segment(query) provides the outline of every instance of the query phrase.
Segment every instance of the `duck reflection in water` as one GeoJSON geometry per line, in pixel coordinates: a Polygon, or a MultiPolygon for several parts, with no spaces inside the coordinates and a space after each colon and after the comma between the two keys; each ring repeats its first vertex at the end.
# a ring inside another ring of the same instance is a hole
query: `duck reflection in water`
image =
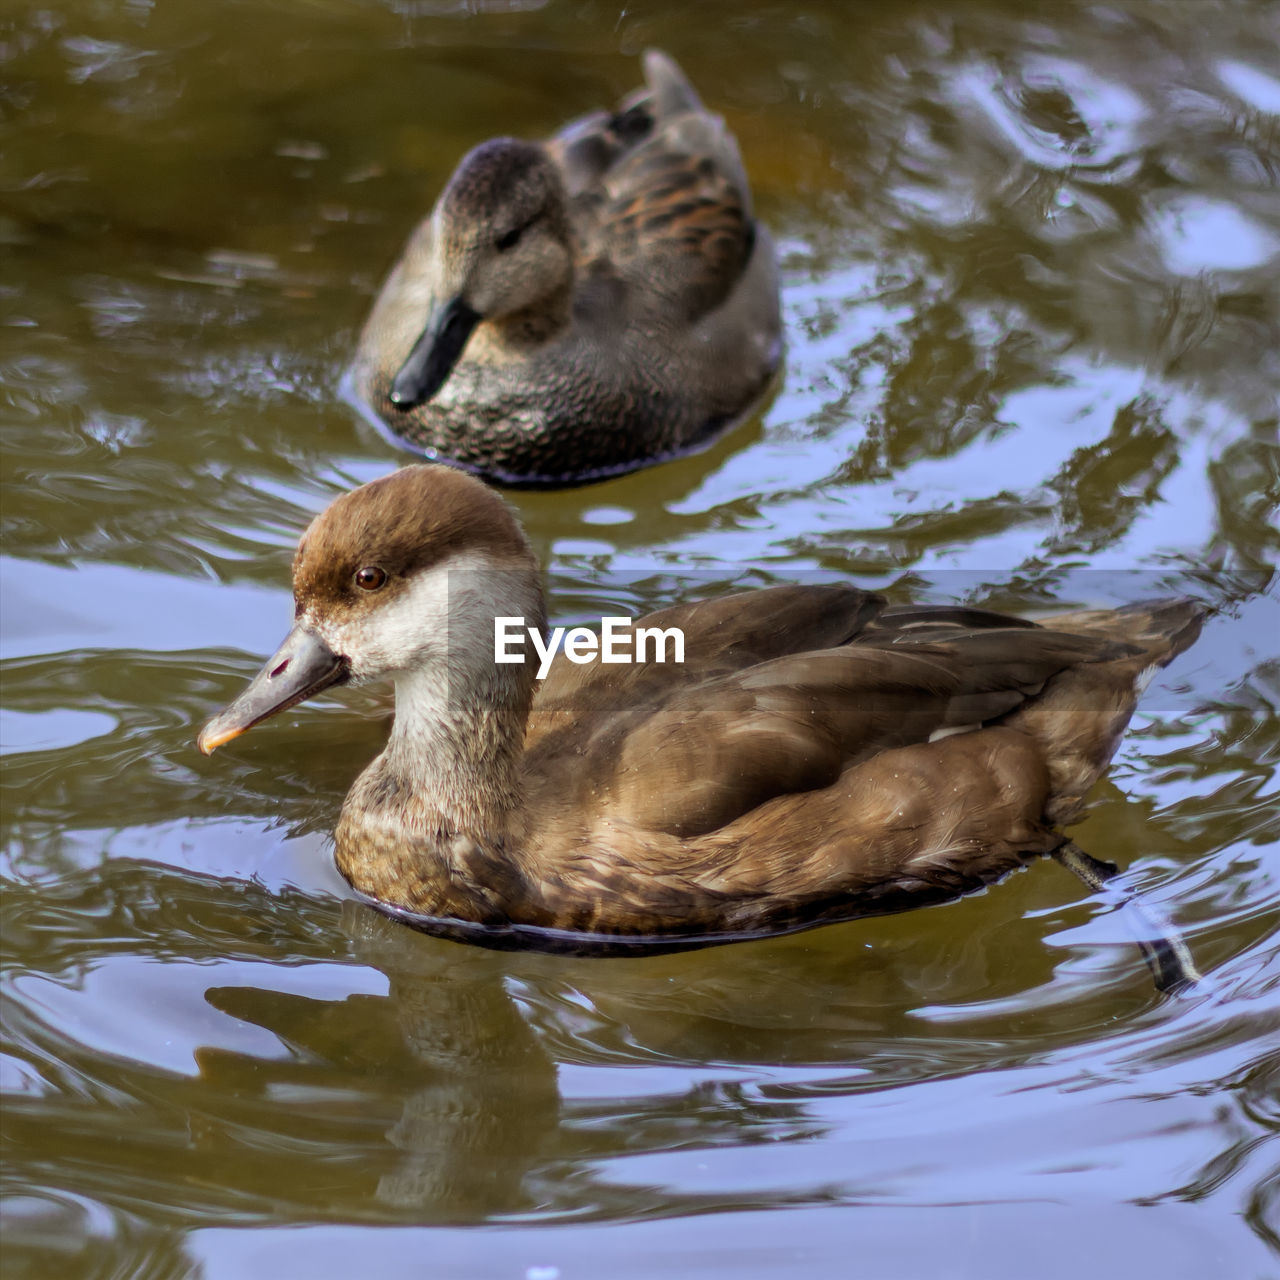
{"type": "MultiPolygon", "coordinates": [[[[602,1151],[652,1152],[813,1137],[817,1125],[803,1096],[773,1098],[741,1087],[739,1062],[831,1064],[821,1089],[864,1087],[869,1064],[881,1080],[959,1070],[969,1054],[968,1033],[926,1031],[905,1010],[981,973],[995,981],[982,941],[958,940],[945,967],[918,938],[865,953],[856,989],[848,984],[847,942],[824,947],[811,935],[735,952],[730,964],[721,952],[604,964],[456,947],[400,926],[364,903],[343,902],[340,931],[356,961],[388,978],[388,994],[350,994],[328,1000],[246,985],[209,987],[205,999],[219,1012],[272,1033],[289,1056],[205,1046],[196,1051],[201,1083],[192,1134],[206,1157],[247,1145],[254,1151],[252,1195],[295,1202],[311,1217],[316,1203],[364,1206],[372,1218],[465,1223],[559,1207],[588,1199],[630,1214],[651,1188],[597,1172],[602,1151]],[[628,1085],[636,1093],[620,1118],[600,1109],[596,1090],[567,1102],[560,1096],[558,1062],[594,1069],[661,1067],[665,1087],[628,1085]]],[[[1033,984],[1052,978],[1046,951],[1031,949],[1020,978],[1033,984]]]]}
{"type": "MultiPolygon", "coordinates": [[[[485,952],[450,948],[447,962],[438,943],[404,930],[368,907],[345,902],[341,923],[358,956],[390,979],[389,995],[348,994],[344,999],[326,1000],[248,986],[209,987],[205,999],[219,1011],[272,1032],[291,1052],[284,1061],[207,1047],[196,1053],[203,1082],[216,1090],[271,1103],[271,1125],[283,1151],[297,1146],[299,1128],[319,1142],[330,1125],[340,1126],[352,1181],[362,1181],[377,1170],[374,1199],[390,1209],[413,1209],[439,1220],[469,1220],[533,1207],[524,1182],[559,1125],[559,1100],[554,1063],[504,987],[497,958],[485,952]],[[353,1140],[352,1131],[372,1126],[378,1132],[353,1140]]],[[[291,1179],[298,1177],[296,1160],[281,1160],[291,1179]]]]}
{"type": "MultiPolygon", "coordinates": [[[[975,923],[978,900],[937,912],[926,935],[906,917],[889,917],[729,949],[606,962],[463,948],[404,928],[363,903],[345,901],[337,930],[327,909],[314,918],[330,939],[321,953],[345,964],[316,974],[343,996],[316,998],[246,985],[209,987],[205,999],[223,1014],[268,1031],[288,1052],[200,1047],[198,1091],[187,1105],[200,1153],[199,1178],[216,1182],[226,1148],[242,1191],[308,1219],[334,1205],[356,1220],[470,1223],[533,1214],[580,1216],[584,1202],[619,1216],[643,1213],[653,1188],[628,1157],[814,1140],[826,1124],[812,1100],[1037,1060],[1064,1034],[1062,1000],[1039,995],[1075,982],[1081,1004],[1072,1024],[1081,1035],[1109,1033],[1118,1007],[1147,999],[1121,968],[1110,985],[1092,971],[1059,970],[1048,947],[1028,945],[1043,925],[1019,916],[1026,941],[975,923]],[[387,978],[387,994],[349,994],[372,971],[387,978]],[[779,1089],[748,1086],[765,1062],[779,1089]],[[1006,1001],[1019,1011],[1011,1030],[998,1011],[1006,1001]],[[986,1000],[954,1016],[977,990],[986,1000]]],[[[687,1193],[690,1210],[740,1203],[735,1189],[711,1192],[701,1184],[687,1193]]]]}

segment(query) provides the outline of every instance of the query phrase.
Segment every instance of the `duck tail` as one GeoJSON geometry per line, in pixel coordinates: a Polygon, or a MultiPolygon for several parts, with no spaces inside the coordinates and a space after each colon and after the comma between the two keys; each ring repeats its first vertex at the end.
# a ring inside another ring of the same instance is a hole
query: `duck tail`
{"type": "Polygon", "coordinates": [[[645,52],[643,60],[645,78],[650,90],[653,116],[659,121],[688,112],[699,112],[703,110],[703,105],[696,91],[676,62],[668,55],[660,50],[652,48],[645,52]]]}
{"type": "Polygon", "coordinates": [[[1194,643],[1211,608],[1199,600],[1187,596],[1134,603],[1114,609],[1081,611],[1052,617],[1043,623],[1054,630],[1102,636],[1134,647],[1142,653],[1141,666],[1163,666],[1194,643]]]}
{"type": "Polygon", "coordinates": [[[1186,598],[1145,602],[1110,610],[1084,611],[1056,616],[1043,622],[1052,630],[1107,639],[1115,643],[1115,649],[1098,660],[1075,664],[1052,678],[1039,695],[1004,722],[1036,739],[1048,768],[1050,785],[1045,817],[1054,825],[1075,821],[1083,814],[1086,795],[1111,761],[1140,696],[1157,669],[1164,666],[1193,643],[1209,610],[1199,601],[1186,598]]]}

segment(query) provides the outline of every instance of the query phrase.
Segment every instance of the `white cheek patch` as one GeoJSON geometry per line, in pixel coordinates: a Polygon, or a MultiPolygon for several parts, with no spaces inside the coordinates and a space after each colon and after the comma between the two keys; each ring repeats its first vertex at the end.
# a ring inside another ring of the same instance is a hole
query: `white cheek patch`
{"type": "Polygon", "coordinates": [[[342,622],[309,608],[303,617],[335,652],[347,658],[354,681],[367,681],[446,663],[451,672],[482,660],[492,666],[493,617],[509,605],[536,614],[538,597],[536,581],[528,571],[496,568],[486,554],[464,551],[411,576],[400,591],[379,600],[375,595],[357,617],[342,622]]]}
{"type": "Polygon", "coordinates": [[[448,569],[444,563],[412,576],[402,589],[382,599],[370,598],[368,605],[355,617],[340,623],[333,620],[321,621],[317,628],[330,646],[348,658],[354,679],[369,680],[426,665],[445,652],[450,621],[448,569]]]}
{"type": "Polygon", "coordinates": [[[360,621],[356,645],[378,655],[383,665],[395,670],[417,665],[430,656],[431,648],[443,648],[442,638],[446,634],[450,621],[448,571],[442,564],[413,576],[401,591],[369,611],[360,621]]]}

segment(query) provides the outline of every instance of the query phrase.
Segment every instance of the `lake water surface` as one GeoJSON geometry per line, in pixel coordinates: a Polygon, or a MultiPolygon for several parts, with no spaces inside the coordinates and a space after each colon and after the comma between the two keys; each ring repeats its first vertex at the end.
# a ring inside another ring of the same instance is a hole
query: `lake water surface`
{"type": "Polygon", "coordinates": [[[630,1277],[1272,1278],[1280,1274],[1280,599],[1267,574],[1280,552],[1280,61],[1274,3],[685,3],[147,0],[19,2],[0,17],[0,398],[5,438],[3,597],[4,1277],[25,1278],[630,1277]],[[1115,913],[1050,862],[956,904],[764,942],[636,961],[489,953],[406,932],[351,901],[325,842],[344,792],[386,733],[387,696],[345,694],[299,708],[207,761],[193,735],[275,646],[289,620],[288,565],[296,533],[331,496],[404,461],[340,396],[342,375],[378,281],[466,147],[497,133],[537,136],[633,87],[647,45],[671,51],[734,130],[782,259],[789,344],[785,378],[761,412],[699,455],[595,487],[514,498],[545,565],[553,618],[562,623],[776,580],[848,578],[887,593],[1039,611],[1191,591],[1218,606],[1200,642],[1155,681],[1076,840],[1120,866],[1183,931],[1208,980],[1184,998],[1159,998],[1115,913]]]}

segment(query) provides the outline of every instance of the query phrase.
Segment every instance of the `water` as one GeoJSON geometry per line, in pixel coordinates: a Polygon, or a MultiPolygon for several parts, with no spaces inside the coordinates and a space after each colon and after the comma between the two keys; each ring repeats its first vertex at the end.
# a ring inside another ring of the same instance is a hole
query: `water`
{"type": "Polygon", "coordinates": [[[349,1277],[378,1271],[543,1280],[610,1275],[964,1277],[1123,1275],[1270,1277],[1280,1273],[1280,872],[1275,771],[1280,749],[1280,598],[1260,574],[1278,558],[1280,330],[1280,79],[1274,5],[752,4],[444,4],[340,0],[184,5],[20,5],[0,22],[0,281],[4,426],[4,830],[6,1277],[349,1277]],[[194,752],[194,730],[270,652],[288,624],[287,566],[298,529],[333,494],[401,460],[337,394],[361,318],[398,246],[468,145],[503,131],[536,136],[632,87],[646,45],[668,48],[734,129],[783,259],[789,344],[786,379],[763,412],[701,455],[582,491],[515,498],[545,564],[555,620],[647,608],[736,584],[844,576],[888,592],[1030,609],[1195,589],[1222,606],[1198,645],[1155,682],[1076,839],[1116,863],[1183,929],[1208,981],[1190,998],[1159,999],[1115,915],[1051,863],[948,907],[694,954],[615,962],[485,953],[402,931],[350,901],[330,865],[325,835],[348,784],[385,732],[386,696],[346,694],[298,709],[208,761],[194,752]]]}

